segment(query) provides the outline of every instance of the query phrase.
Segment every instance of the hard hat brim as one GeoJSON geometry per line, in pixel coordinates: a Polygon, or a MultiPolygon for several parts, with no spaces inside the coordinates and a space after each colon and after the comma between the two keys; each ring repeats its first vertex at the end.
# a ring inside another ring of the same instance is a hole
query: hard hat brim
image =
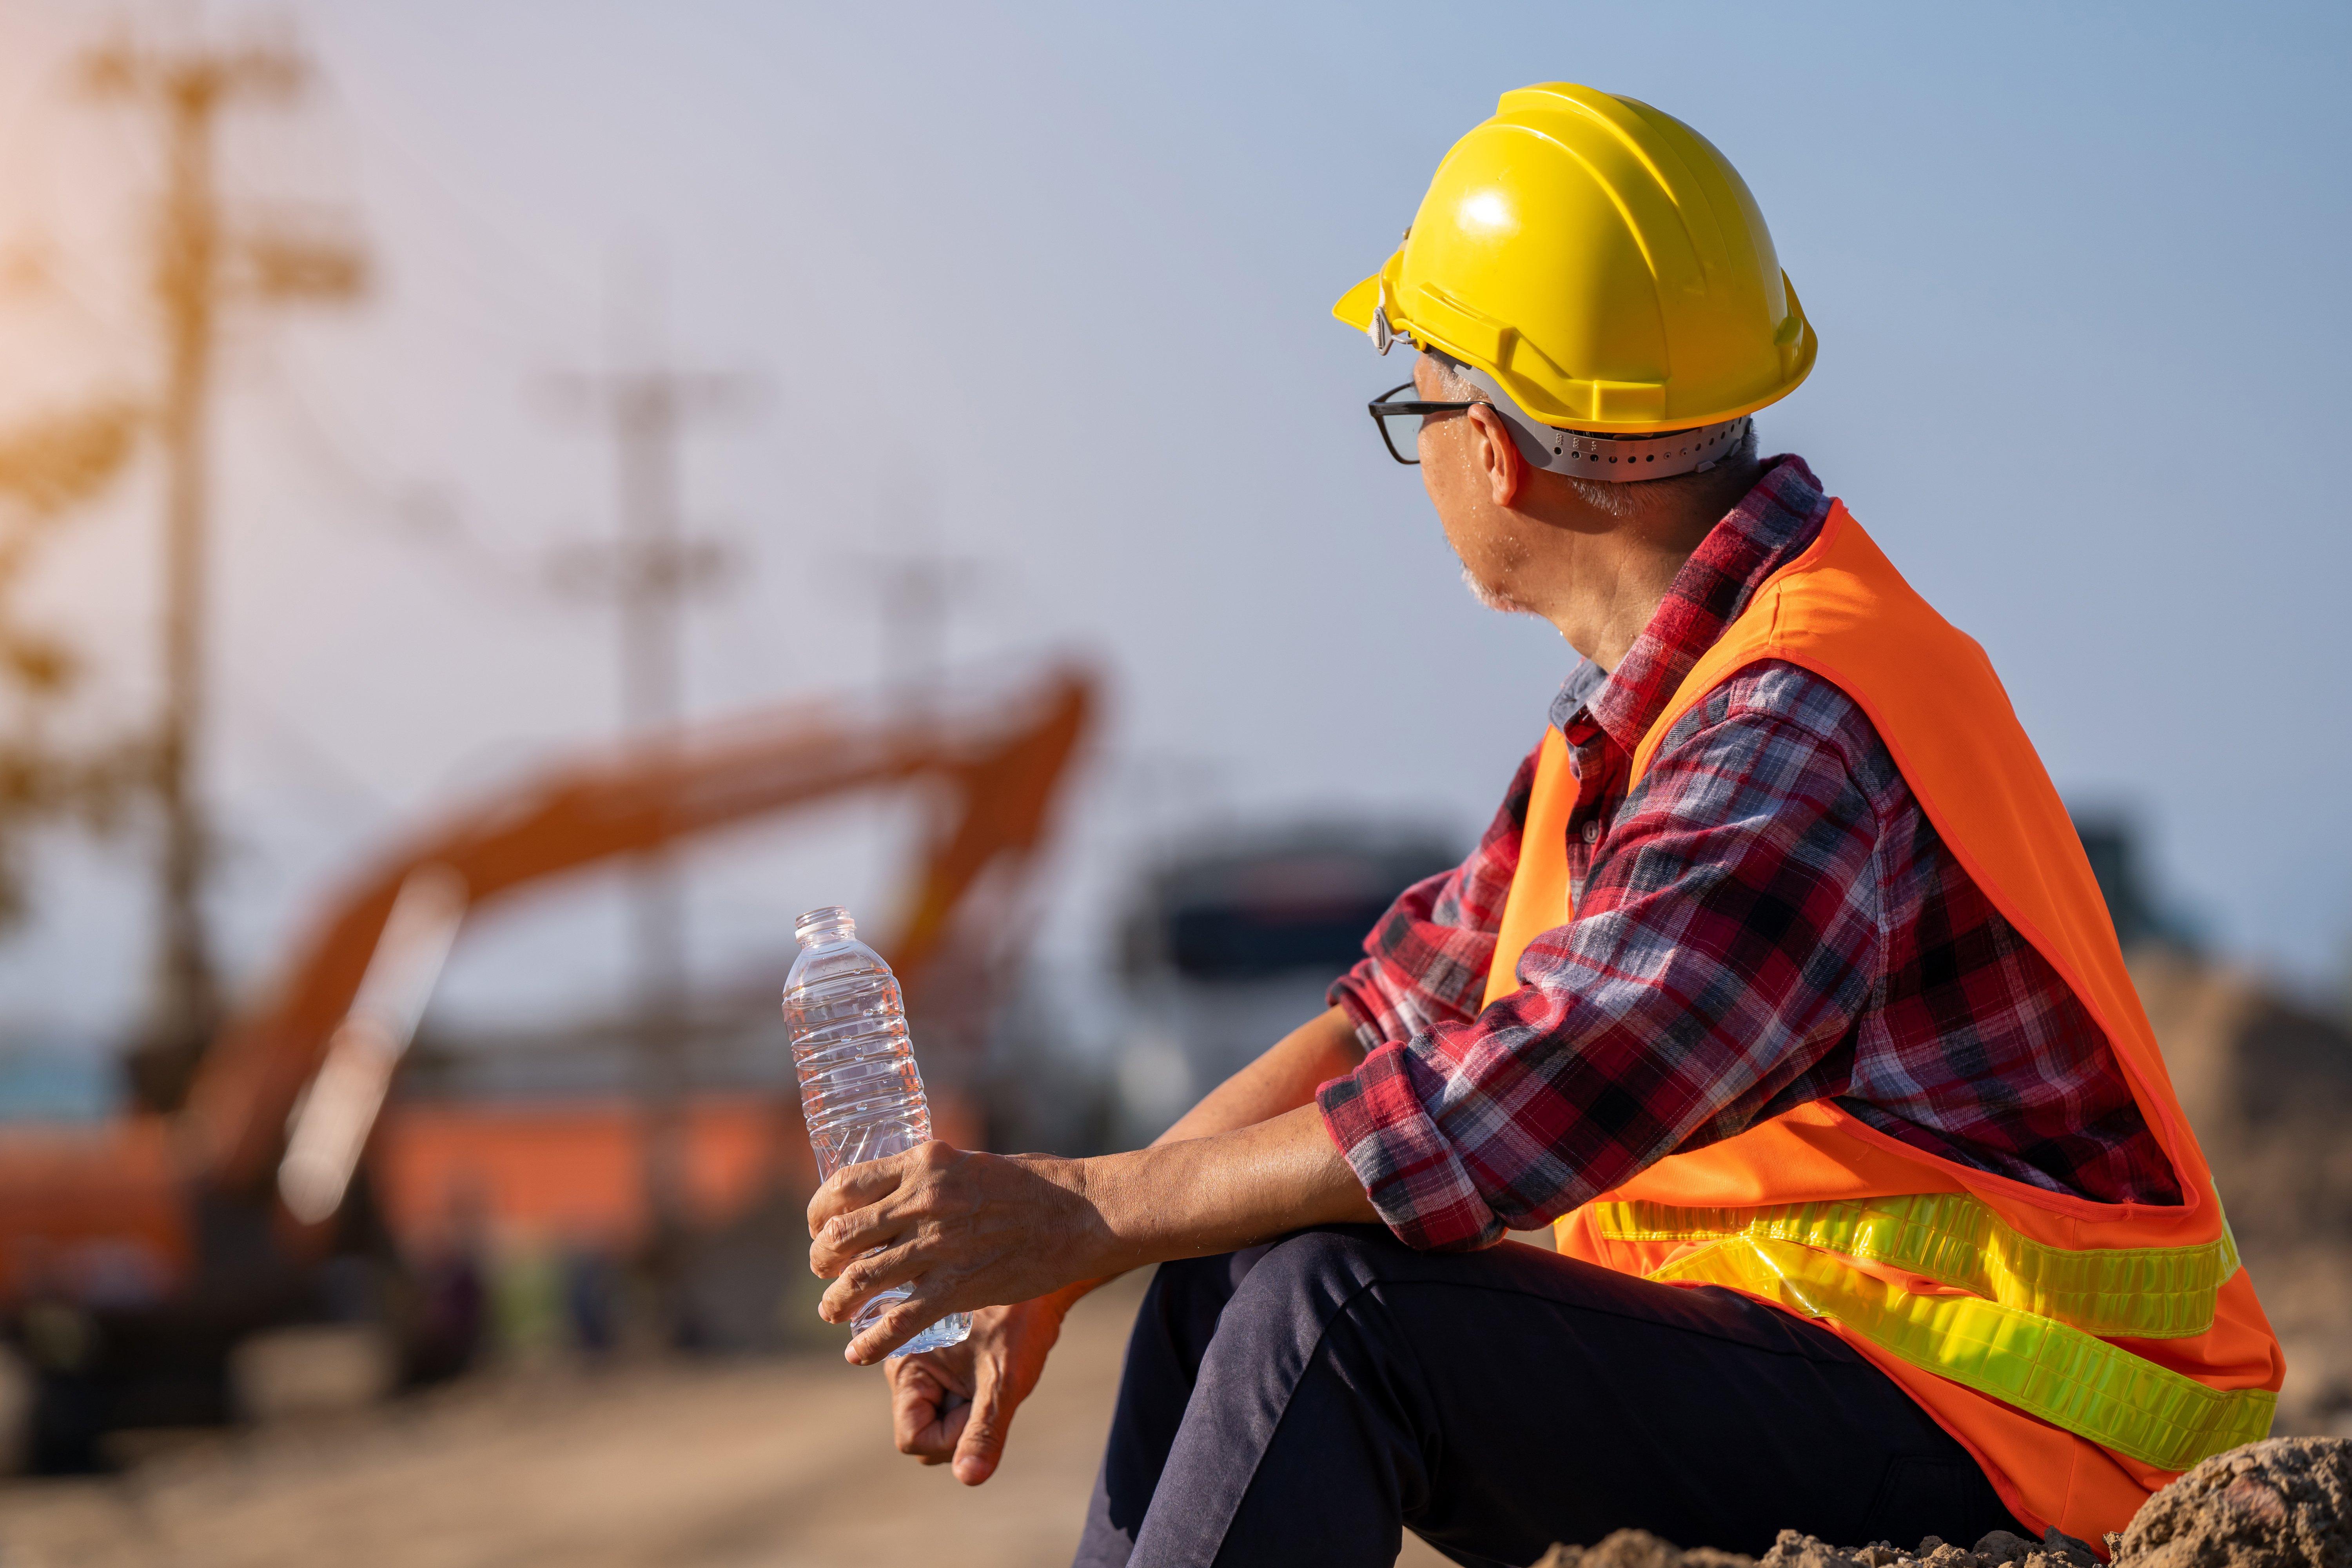
{"type": "Polygon", "coordinates": [[[1381,277],[1377,273],[1365,279],[1341,295],[1332,307],[1331,312],[1335,319],[1368,335],[1372,330],[1374,313],[1379,305],[1381,277]]]}
{"type": "MultiPolygon", "coordinates": [[[[1784,398],[1811,376],[1819,342],[1785,272],[1780,275],[1799,334],[1783,353],[1784,378],[1762,395],[1709,413],[1704,420],[1664,419],[1602,421],[1530,419],[1549,428],[1585,434],[1644,435],[1701,429],[1750,415],[1784,398]]],[[[1379,341],[1376,321],[1383,302],[1383,286],[1390,274],[1386,269],[1366,278],[1342,294],[1330,308],[1334,319],[1379,341]]],[[[1394,319],[1396,306],[1389,304],[1395,341],[1415,352],[1435,349],[1475,366],[1477,358],[1416,324],[1394,319]]],[[[1391,258],[1390,268],[1396,266],[1397,257],[1391,258]]]]}

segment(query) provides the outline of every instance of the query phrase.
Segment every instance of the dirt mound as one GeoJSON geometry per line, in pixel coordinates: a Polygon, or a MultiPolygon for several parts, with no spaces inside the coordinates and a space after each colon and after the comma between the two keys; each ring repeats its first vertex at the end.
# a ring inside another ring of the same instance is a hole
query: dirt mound
{"type": "MultiPolygon", "coordinates": [[[[2107,1538],[2114,1568],[2352,1568],[2352,1438],[2285,1436],[2248,1445],[2206,1460],[2150,1499],[2123,1534],[2107,1538]]],[[[1536,1568],[2094,1568],[2097,1558],[2088,1544],[2053,1530],[2039,1543],[1997,1530],[1968,1548],[1930,1536],[1911,1550],[1883,1542],[1858,1548],[1839,1548],[1787,1530],[1761,1560],[1707,1548],[1683,1551],[1649,1532],[1626,1529],[1589,1548],[1555,1545],[1536,1568]]]]}
{"type": "Polygon", "coordinates": [[[2279,995],[2256,976],[2151,947],[2132,953],[2133,972],[2186,1112],[2209,1159],[2249,1274],[2286,1352],[2286,1378],[2273,1430],[2282,1435],[2352,1436],[2352,1316],[2343,1305],[2352,1291],[2352,1141],[2342,1134],[2352,1115],[2352,1020],[2324,1016],[2279,995]]]}
{"type": "Polygon", "coordinates": [[[1792,1530],[1781,1531],[1776,1544],[1761,1559],[1705,1547],[1684,1551],[1645,1531],[1627,1530],[1613,1533],[1591,1548],[1555,1545],[1536,1568],[2095,1568],[2097,1559],[2087,1544],[2052,1531],[2040,1544],[2006,1531],[1991,1531],[1969,1549],[1929,1536],[1915,1549],[1899,1548],[1885,1541],[1857,1548],[1838,1548],[1792,1530]]]}
{"type": "Polygon", "coordinates": [[[1763,1568],[1887,1568],[1898,1564],[1938,1568],[2095,1568],[2097,1559],[2088,1544],[2053,1530],[2039,1543],[2005,1531],[1990,1531],[1969,1548],[1930,1535],[1915,1549],[1906,1550],[1883,1542],[1858,1550],[1832,1547],[1815,1538],[1787,1530],[1762,1560],[1763,1568]]]}
{"type": "Polygon", "coordinates": [[[2230,1451],[2205,1461],[2149,1500],[2124,1534],[2115,1561],[2124,1568],[2352,1568],[2352,1438],[2274,1438],[2230,1451]]]}
{"type": "Polygon", "coordinates": [[[1591,1548],[1555,1544],[1535,1568],[1754,1568],[1756,1559],[1743,1554],[1722,1552],[1710,1548],[1696,1548],[1686,1552],[1647,1531],[1631,1529],[1615,1531],[1591,1548]]]}

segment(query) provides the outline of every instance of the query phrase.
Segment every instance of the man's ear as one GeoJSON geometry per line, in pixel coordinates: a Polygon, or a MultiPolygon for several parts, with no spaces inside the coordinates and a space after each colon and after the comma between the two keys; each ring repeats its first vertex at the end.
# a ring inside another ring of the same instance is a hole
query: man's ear
{"type": "Polygon", "coordinates": [[[1465,411],[1475,433],[1475,458],[1488,480],[1492,500],[1498,507],[1512,508],[1525,481],[1528,467],[1504,419],[1490,407],[1481,403],[1465,411]]]}

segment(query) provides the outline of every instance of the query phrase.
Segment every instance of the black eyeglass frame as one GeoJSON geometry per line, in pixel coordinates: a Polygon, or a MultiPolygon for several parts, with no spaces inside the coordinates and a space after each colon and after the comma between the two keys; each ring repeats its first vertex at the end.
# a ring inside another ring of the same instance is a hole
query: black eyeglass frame
{"type": "Polygon", "coordinates": [[[1421,426],[1413,426],[1407,445],[1412,455],[1400,451],[1387,420],[1391,418],[1423,418],[1440,414],[1461,412],[1478,405],[1477,401],[1443,402],[1395,399],[1395,394],[1415,387],[1410,380],[1388,390],[1366,405],[1393,460],[1404,466],[1419,466],[1417,440],[1421,426]]]}

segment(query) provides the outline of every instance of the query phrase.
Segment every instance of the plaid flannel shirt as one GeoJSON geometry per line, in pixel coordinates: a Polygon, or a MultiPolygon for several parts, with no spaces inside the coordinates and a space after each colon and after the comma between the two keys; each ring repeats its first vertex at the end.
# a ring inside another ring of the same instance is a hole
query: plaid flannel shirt
{"type": "Polygon", "coordinates": [[[1817,536],[1831,503],[1801,458],[1780,458],[1684,565],[1654,618],[1613,674],[1584,663],[1554,701],[1580,787],[1566,831],[1575,920],[1532,941],[1518,964],[1523,988],[1483,1012],[1479,1006],[1519,847],[1536,763],[1529,752],[1481,843],[1460,867],[1405,891],[1366,939],[1367,956],[1330,988],[1370,1052],[1359,1069],[1318,1091],[1325,1125],[1392,1231],[1422,1249],[1471,1248],[1558,1217],[1673,1152],[1700,1148],[1796,1106],[1827,1098],[1871,1126],[1926,1152],[2051,1190],[2105,1201],[2179,1202],[2176,1182],[2094,1022],[2051,967],[1995,910],[1943,845],[1863,711],[1832,683],[1783,661],[1752,666],[1717,689],[1672,727],[1638,788],[1626,792],[1633,749],[1758,585],[1817,536]]]}

